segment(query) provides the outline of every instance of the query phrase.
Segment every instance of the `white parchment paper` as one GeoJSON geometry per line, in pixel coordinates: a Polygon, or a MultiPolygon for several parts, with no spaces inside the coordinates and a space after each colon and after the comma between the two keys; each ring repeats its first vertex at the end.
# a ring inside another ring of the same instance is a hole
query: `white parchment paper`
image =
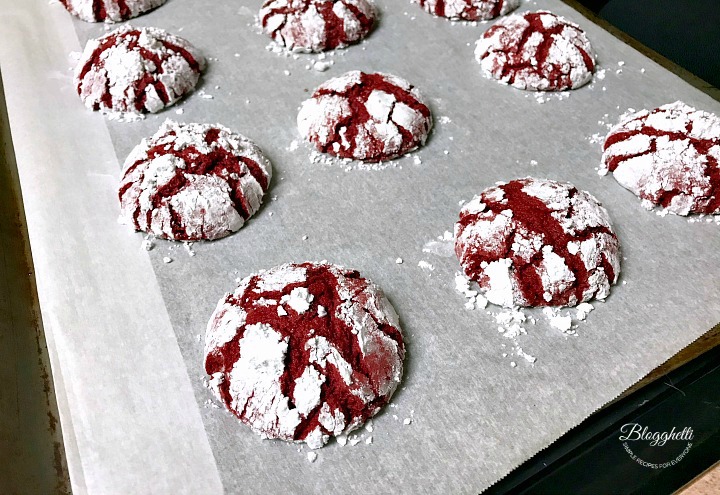
{"type": "Polygon", "coordinates": [[[4,35],[0,60],[17,149],[44,149],[18,157],[45,324],[51,321],[53,372],[64,381],[63,428],[78,444],[68,452],[75,486],[92,493],[111,493],[113,486],[137,488],[151,475],[164,478],[154,493],[200,493],[194,488],[205,483],[205,492],[250,493],[473,493],[484,490],[720,321],[720,225],[670,216],[663,218],[642,209],[637,198],[608,177],[597,176],[601,144],[592,141],[629,108],[652,108],[678,99],[718,114],[720,105],[557,1],[525,2],[520,9],[547,8],[582,25],[599,55],[599,71],[592,84],[566,95],[543,97],[504,86],[482,76],[473,57],[474,42],[490,24],[458,24],[433,17],[405,0],[382,1],[380,25],[364,43],[326,57],[334,63],[326,73],[306,69],[318,56],[284,57],[266,50],[269,40],[253,26],[260,2],[197,2],[174,0],[131,24],[160,26],[195,43],[212,60],[197,92],[176,106],[138,123],[109,122],[84,110],[71,88],[69,59],[57,60],[57,53],[79,49],[57,41],[74,28],[80,44],[103,33],[106,27],[69,19],[62,8],[39,0],[26,7],[2,6],[24,18],[25,30],[10,27],[14,17],[0,14],[4,35]],[[284,262],[324,259],[356,269],[383,287],[401,317],[407,347],[406,372],[401,389],[356,446],[327,445],[312,464],[296,445],[262,440],[213,402],[203,380],[202,353],[205,324],[219,298],[234,287],[235,279],[284,262]],[[571,182],[597,196],[609,209],[624,251],[621,281],[571,337],[550,327],[539,312],[528,312],[539,319],[515,342],[500,335],[494,318],[482,310],[468,311],[454,287],[456,259],[423,252],[424,245],[451,229],[463,201],[496,182],[530,175],[571,182]],[[256,140],[273,162],[275,174],[264,206],[239,233],[217,242],[193,244],[194,257],[182,244],[158,241],[150,253],[140,252],[141,237],[116,224],[115,187],[122,163],[131,149],[167,118],[188,122],[219,122],[256,140]],[[434,112],[436,129],[424,149],[380,171],[311,162],[306,145],[294,149],[296,108],[324,80],[353,69],[396,73],[421,89],[434,112]],[[152,434],[161,441],[152,452],[153,468],[127,460],[130,451],[144,451],[152,434]],[[55,121],[35,122],[43,107],[22,104],[32,97],[22,86],[33,88],[55,121]],[[81,304],[103,322],[69,311],[81,304]],[[67,282],[75,276],[88,283],[67,292],[67,282]],[[533,365],[517,354],[516,345],[538,359],[533,365]],[[13,51],[30,43],[25,62],[13,51]],[[184,425],[157,426],[170,418],[184,425]],[[433,265],[433,270],[419,268],[420,260],[433,265]],[[113,469],[117,462],[133,469],[113,469]],[[35,15],[46,23],[33,26],[35,15]]]}

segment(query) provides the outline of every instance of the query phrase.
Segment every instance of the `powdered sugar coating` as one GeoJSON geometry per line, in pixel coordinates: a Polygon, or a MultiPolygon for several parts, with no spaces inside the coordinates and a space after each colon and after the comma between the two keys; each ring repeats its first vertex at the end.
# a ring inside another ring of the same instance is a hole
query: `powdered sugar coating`
{"type": "Polygon", "coordinates": [[[358,428],[388,402],[402,378],[404,346],[397,315],[379,288],[353,271],[330,264],[301,263],[281,265],[243,279],[236,290],[222,298],[208,324],[205,341],[205,370],[211,377],[211,387],[218,398],[242,421],[263,437],[307,443],[310,448],[320,448],[333,436],[344,434],[358,428]]]}
{"type": "Polygon", "coordinates": [[[87,22],[120,22],[137,16],[141,14],[164,4],[168,0],[60,0],[60,2],[70,13],[87,22]]]}
{"type": "Polygon", "coordinates": [[[572,306],[594,298],[603,299],[609,294],[611,284],[616,282],[620,272],[619,242],[613,230],[607,211],[592,195],[569,184],[542,179],[524,178],[486,189],[462,208],[459,221],[455,225],[455,251],[466,275],[478,283],[481,291],[490,302],[506,307],[521,306],[572,306]]]}
{"type": "Polygon", "coordinates": [[[476,45],[475,56],[485,74],[502,82],[521,89],[540,91],[559,91],[581,87],[591,79],[595,66],[595,52],[581,27],[545,10],[512,15],[498,21],[485,32],[476,45]]]}
{"type": "Polygon", "coordinates": [[[720,118],[713,114],[698,110],[678,101],[652,110],[643,110],[622,117],[619,123],[611,129],[605,140],[600,175],[611,171],[618,182],[641,198],[646,207],[660,206],[669,212],[680,215],[687,215],[691,213],[720,214],[720,118]]]}
{"type": "Polygon", "coordinates": [[[151,139],[142,141],[128,156],[119,190],[121,208],[120,221],[137,229],[164,238],[187,241],[216,239],[237,231],[259,208],[270,181],[272,171],[271,164],[256,145],[247,138],[219,125],[183,124],[166,121],[151,139]]]}
{"type": "Polygon", "coordinates": [[[373,5],[366,0],[267,0],[260,10],[259,17],[264,31],[280,44],[291,50],[318,52],[346,46],[364,38],[372,28],[376,15],[373,5]]]}
{"type": "Polygon", "coordinates": [[[436,16],[457,20],[472,21],[476,21],[489,20],[508,13],[515,9],[519,6],[519,0],[416,0],[424,10],[436,16]]]}
{"type": "Polygon", "coordinates": [[[148,27],[134,28],[129,25],[124,25],[102,37],[88,42],[75,70],[75,81],[80,98],[89,109],[133,113],[156,112],[173,104],[195,87],[205,66],[205,58],[187,41],[157,28],[148,27]]]}
{"type": "Polygon", "coordinates": [[[329,80],[318,87],[312,96],[302,104],[297,119],[300,134],[315,145],[320,151],[340,157],[373,162],[388,160],[404,154],[425,143],[432,124],[431,113],[417,89],[404,80],[393,75],[378,73],[368,74],[358,71],[353,71],[329,80]]]}

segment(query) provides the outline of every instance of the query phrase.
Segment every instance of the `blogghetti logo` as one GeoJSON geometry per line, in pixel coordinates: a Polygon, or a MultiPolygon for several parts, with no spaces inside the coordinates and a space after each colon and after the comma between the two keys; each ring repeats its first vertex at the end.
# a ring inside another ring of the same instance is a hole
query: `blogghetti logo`
{"type": "Polygon", "coordinates": [[[618,438],[622,443],[625,450],[630,456],[632,460],[645,467],[655,469],[662,469],[671,467],[681,462],[691,448],[694,435],[692,427],[685,427],[681,429],[674,427],[669,431],[654,431],[638,423],[626,423],[620,429],[621,434],[618,438]]]}

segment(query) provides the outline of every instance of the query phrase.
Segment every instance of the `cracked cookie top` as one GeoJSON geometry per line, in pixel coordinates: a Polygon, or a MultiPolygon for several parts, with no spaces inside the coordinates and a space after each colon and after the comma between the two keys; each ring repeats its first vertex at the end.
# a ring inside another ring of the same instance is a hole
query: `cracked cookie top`
{"type": "Polygon", "coordinates": [[[691,213],[708,214],[720,214],[720,118],[713,114],[695,109],[679,101],[651,110],[643,110],[624,115],[616,126],[611,129],[605,140],[600,174],[605,175],[609,170],[621,185],[641,198],[644,206],[649,209],[658,206],[673,214],[686,215],[691,213]]]}
{"type": "Polygon", "coordinates": [[[259,17],[263,30],[277,42],[290,50],[299,51],[319,52],[347,46],[364,38],[372,28],[376,17],[375,10],[371,3],[366,0],[267,0],[260,10],[259,17]]]}
{"type": "Polygon", "coordinates": [[[220,125],[182,124],[166,121],[151,139],[142,141],[128,156],[118,193],[121,206],[120,222],[162,238],[187,241],[218,239],[240,229],[244,224],[260,207],[264,193],[268,188],[272,171],[271,164],[256,145],[247,138],[220,125]]]}
{"type": "Polygon", "coordinates": [[[75,82],[78,93],[85,106],[94,110],[135,114],[154,113],[173,104],[195,87],[205,66],[205,58],[190,43],[161,29],[149,27],[135,28],[129,25],[124,25],[102,37],[88,42],[75,70],[75,82]]]}
{"type": "Polygon", "coordinates": [[[416,0],[424,10],[436,16],[455,20],[474,21],[478,21],[489,20],[508,13],[518,7],[520,0],[416,0]]]}
{"type": "Polygon", "coordinates": [[[353,271],[332,264],[307,262],[299,264],[286,264],[246,277],[235,291],[222,297],[209,322],[205,338],[205,370],[211,377],[211,389],[229,410],[263,437],[305,443],[311,448],[321,448],[333,436],[344,434],[360,427],[389,401],[402,377],[405,349],[397,315],[379,288],[353,271]]]}
{"type": "Polygon", "coordinates": [[[141,14],[164,4],[168,0],[60,0],[60,2],[66,9],[70,13],[87,22],[121,22],[137,16],[141,14]]]}
{"type": "Polygon", "coordinates": [[[581,87],[591,79],[595,66],[595,54],[583,30],[578,26],[555,14],[545,11],[537,11],[511,15],[498,21],[489,28],[477,42],[475,56],[485,73],[503,83],[508,84],[520,89],[539,91],[561,91],[581,87]]]}
{"type": "Polygon", "coordinates": [[[455,252],[467,276],[478,283],[481,291],[490,302],[506,307],[521,306],[572,306],[595,298],[604,299],[609,293],[611,284],[617,281],[620,271],[619,242],[612,228],[608,212],[592,195],[569,184],[544,179],[524,178],[488,188],[465,205],[455,226],[455,252]]]}
{"type": "Polygon", "coordinates": [[[417,89],[404,80],[393,75],[378,73],[368,74],[358,71],[353,71],[329,80],[319,86],[311,97],[302,104],[297,119],[299,131],[303,137],[314,144],[320,151],[339,157],[374,162],[389,160],[402,155],[425,143],[432,124],[431,113],[417,89]]]}

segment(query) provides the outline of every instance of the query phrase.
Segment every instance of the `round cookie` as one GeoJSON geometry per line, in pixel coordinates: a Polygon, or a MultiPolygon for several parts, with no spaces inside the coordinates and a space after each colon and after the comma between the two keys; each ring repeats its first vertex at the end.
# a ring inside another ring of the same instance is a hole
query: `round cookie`
{"type": "Polygon", "coordinates": [[[219,125],[183,124],[166,121],[152,138],[142,141],[127,158],[119,190],[119,198],[121,207],[120,222],[162,238],[186,241],[209,240],[220,238],[238,230],[259,208],[271,178],[271,165],[260,149],[250,140],[219,125]]]}
{"type": "Polygon", "coordinates": [[[644,110],[621,117],[620,122],[611,129],[605,140],[600,174],[605,175],[610,170],[619,183],[642,199],[642,204],[649,209],[657,205],[674,214],[687,215],[691,213],[710,214],[720,214],[720,118],[713,114],[695,109],[679,101],[651,110],[644,110]]]}
{"type": "Polygon", "coordinates": [[[479,284],[480,290],[491,303],[507,307],[520,306],[572,306],[594,298],[603,299],[609,294],[611,284],[617,281],[620,271],[619,242],[613,230],[607,211],[592,195],[569,184],[542,179],[524,178],[488,188],[462,208],[459,220],[455,225],[455,252],[467,276],[479,284]]]}
{"type": "Polygon", "coordinates": [[[60,0],[60,2],[66,9],[70,13],[87,22],[121,22],[137,16],[141,14],[164,4],[168,0],[60,0]]]}
{"type": "Polygon", "coordinates": [[[271,36],[275,41],[290,50],[317,52],[343,47],[359,41],[365,37],[372,28],[375,20],[375,10],[371,3],[366,0],[267,0],[260,10],[259,16],[264,32],[271,36]]]}
{"type": "Polygon", "coordinates": [[[426,11],[436,16],[455,20],[474,21],[478,21],[489,20],[508,13],[517,8],[519,4],[519,0],[418,0],[419,5],[426,11]]]}
{"type": "Polygon", "coordinates": [[[173,104],[194,88],[205,65],[205,59],[190,43],[163,30],[151,27],[139,28],[124,25],[98,39],[89,41],[75,70],[75,82],[79,96],[87,107],[96,110],[135,113],[156,112],[173,104]]]}
{"type": "Polygon", "coordinates": [[[319,151],[343,158],[375,162],[393,159],[410,151],[425,143],[432,125],[431,113],[417,89],[404,80],[392,75],[378,73],[368,74],[358,71],[353,71],[329,80],[318,87],[310,99],[302,103],[297,119],[298,127],[301,135],[316,146],[319,151]]]}
{"type": "Polygon", "coordinates": [[[483,71],[489,76],[520,89],[540,91],[561,91],[581,87],[591,79],[595,66],[595,53],[584,32],[580,27],[555,14],[545,11],[539,11],[512,15],[499,20],[486,31],[477,43],[475,53],[476,60],[480,63],[483,71]]]}
{"type": "Polygon", "coordinates": [[[404,345],[397,315],[380,289],[354,271],[333,265],[309,263],[285,264],[245,278],[236,290],[222,298],[208,324],[205,341],[205,370],[211,377],[211,389],[233,414],[264,438],[307,443],[310,448],[320,448],[333,436],[345,434],[359,427],[389,401],[401,379],[403,370],[404,345]]]}

